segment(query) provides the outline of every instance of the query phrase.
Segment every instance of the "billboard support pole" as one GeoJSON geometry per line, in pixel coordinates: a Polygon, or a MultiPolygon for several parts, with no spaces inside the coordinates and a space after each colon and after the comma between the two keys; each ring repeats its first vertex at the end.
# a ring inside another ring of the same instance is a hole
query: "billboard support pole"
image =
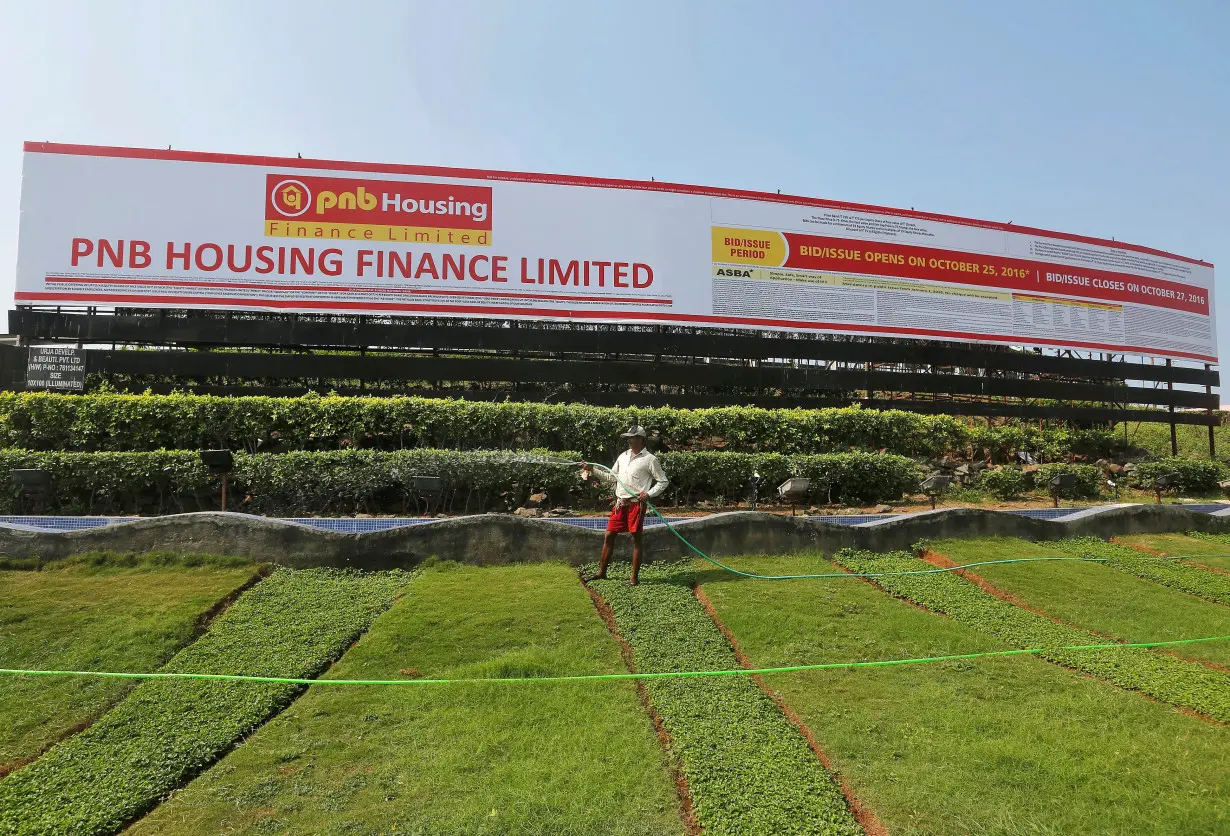
{"type": "MultiPolygon", "coordinates": [[[[1178,449],[1176,429],[1176,425],[1174,419],[1174,406],[1172,401],[1168,406],[1168,411],[1170,415],[1170,419],[1169,423],[1170,429],[1170,436],[1172,456],[1178,457],[1178,449]]],[[[1174,386],[1173,379],[1167,380],[1167,388],[1169,392],[1173,392],[1174,386]]],[[[1166,365],[1168,369],[1173,367],[1173,361],[1167,358],[1166,365]]]]}
{"type": "MultiPolygon", "coordinates": [[[[1215,458],[1215,437],[1214,426],[1211,422],[1208,426],[1208,442],[1210,459],[1215,458]]],[[[1212,389],[1211,384],[1206,383],[1206,394],[1212,394],[1212,389]]],[[[1212,365],[1205,362],[1204,367],[1206,372],[1210,371],[1212,365]]],[[[1213,410],[1210,408],[1208,411],[1209,418],[1213,418],[1213,410]]]]}

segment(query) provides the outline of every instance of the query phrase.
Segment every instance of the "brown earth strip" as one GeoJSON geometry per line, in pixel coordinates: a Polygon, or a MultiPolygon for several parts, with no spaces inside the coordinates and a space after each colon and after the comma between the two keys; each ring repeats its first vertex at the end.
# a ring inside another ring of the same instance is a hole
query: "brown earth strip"
{"type": "MultiPolygon", "coordinates": [[[[782,696],[768,685],[760,674],[753,674],[749,676],[766,695],[772,699],[782,713],[799,732],[827,772],[837,778],[841,790],[851,811],[868,836],[888,836],[889,832],[874,812],[856,796],[844,776],[837,771],[830,757],[823,751],[814,735],[799,715],[787,704],[782,696]]],[[[749,659],[744,655],[733,634],[720,618],[711,602],[697,584],[691,590],[732,649],[740,666],[747,668],[753,667],[749,659]]]]}
{"type": "MultiPolygon", "coordinates": [[[[690,789],[675,756],[671,738],[660,716],[652,706],[646,687],[642,681],[635,680],[635,689],[644,709],[650,718],[660,744],[666,754],[669,768],[674,782],[680,806],[680,816],[688,836],[699,836],[702,832],[693,810],[693,801],[690,789]]],[[[626,668],[631,674],[636,672],[633,650],[620,633],[614,615],[609,606],[596,591],[582,580],[583,587],[589,595],[597,612],[618,644],[626,668]]]]}
{"type": "MultiPolygon", "coordinates": [[[[1160,557],[1170,557],[1170,555],[1155,549],[1150,549],[1138,544],[1132,544],[1124,542],[1119,537],[1115,537],[1110,540],[1111,543],[1129,548],[1147,554],[1160,557]]],[[[1208,565],[1191,558],[1183,558],[1182,562],[1213,573],[1223,575],[1230,576],[1230,571],[1208,565]]]]}
{"type": "MultiPolygon", "coordinates": [[[[1065,621],[1028,604],[1010,593],[1000,589],[976,573],[965,569],[960,569],[952,573],[967,579],[992,596],[1012,605],[1045,618],[1059,625],[1087,632],[1115,643],[1124,643],[1125,640],[1121,637],[1091,629],[1087,627],[1065,621]]],[[[1150,648],[1152,651],[1188,662],[1198,664],[1216,671],[1230,674],[1230,667],[1206,660],[1192,658],[1167,648],[1150,648]]],[[[920,556],[921,559],[940,568],[950,568],[958,565],[946,556],[931,550],[924,550],[920,556]]],[[[1195,712],[1195,716],[1205,716],[1195,712]]]]}

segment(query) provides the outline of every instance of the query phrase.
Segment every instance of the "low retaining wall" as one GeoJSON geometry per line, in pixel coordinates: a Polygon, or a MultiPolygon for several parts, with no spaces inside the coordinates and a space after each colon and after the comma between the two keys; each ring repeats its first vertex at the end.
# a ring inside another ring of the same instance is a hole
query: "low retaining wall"
{"type": "MultiPolygon", "coordinates": [[[[0,525],[0,556],[54,560],[89,551],[141,552],[155,550],[236,555],[297,568],[325,566],[371,569],[408,568],[432,557],[476,564],[563,561],[577,565],[597,559],[604,533],[546,521],[494,514],[456,518],[360,534],[338,533],[284,521],[234,513],[206,512],[159,517],[66,532],[35,531],[25,527],[0,525]]],[[[677,524],[674,528],[698,549],[717,558],[745,554],[831,553],[847,547],[879,551],[905,550],[920,540],[1014,537],[1030,540],[1050,540],[1078,536],[1109,538],[1116,535],[1197,531],[1230,534],[1230,516],[1202,514],[1167,505],[1123,505],[1074,514],[1068,520],[1041,520],[1013,514],[975,509],[944,509],[851,526],[757,512],[719,514],[677,524]]],[[[647,560],[693,554],[664,526],[645,529],[647,560]]],[[[620,558],[630,555],[629,538],[620,537],[620,558]]]]}

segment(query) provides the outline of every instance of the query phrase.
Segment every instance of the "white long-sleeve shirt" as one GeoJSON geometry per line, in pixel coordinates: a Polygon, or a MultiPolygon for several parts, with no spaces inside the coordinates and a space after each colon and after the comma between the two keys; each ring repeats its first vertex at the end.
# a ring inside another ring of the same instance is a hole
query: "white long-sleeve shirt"
{"type": "Polygon", "coordinates": [[[658,459],[645,448],[635,455],[630,449],[620,455],[612,468],[612,473],[595,470],[594,474],[605,482],[614,482],[616,486],[615,494],[617,499],[624,500],[635,498],[641,491],[646,492],[651,499],[663,493],[669,485],[669,481],[658,459]],[[632,490],[625,489],[624,484],[632,490]]]}

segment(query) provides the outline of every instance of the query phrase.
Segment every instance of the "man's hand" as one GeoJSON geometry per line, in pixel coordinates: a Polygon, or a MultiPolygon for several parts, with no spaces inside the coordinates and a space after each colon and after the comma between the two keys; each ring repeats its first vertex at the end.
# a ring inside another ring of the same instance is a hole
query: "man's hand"
{"type": "Polygon", "coordinates": [[[638,501],[642,502],[646,502],[649,498],[649,494],[645,491],[641,491],[637,497],[638,501]]]}

